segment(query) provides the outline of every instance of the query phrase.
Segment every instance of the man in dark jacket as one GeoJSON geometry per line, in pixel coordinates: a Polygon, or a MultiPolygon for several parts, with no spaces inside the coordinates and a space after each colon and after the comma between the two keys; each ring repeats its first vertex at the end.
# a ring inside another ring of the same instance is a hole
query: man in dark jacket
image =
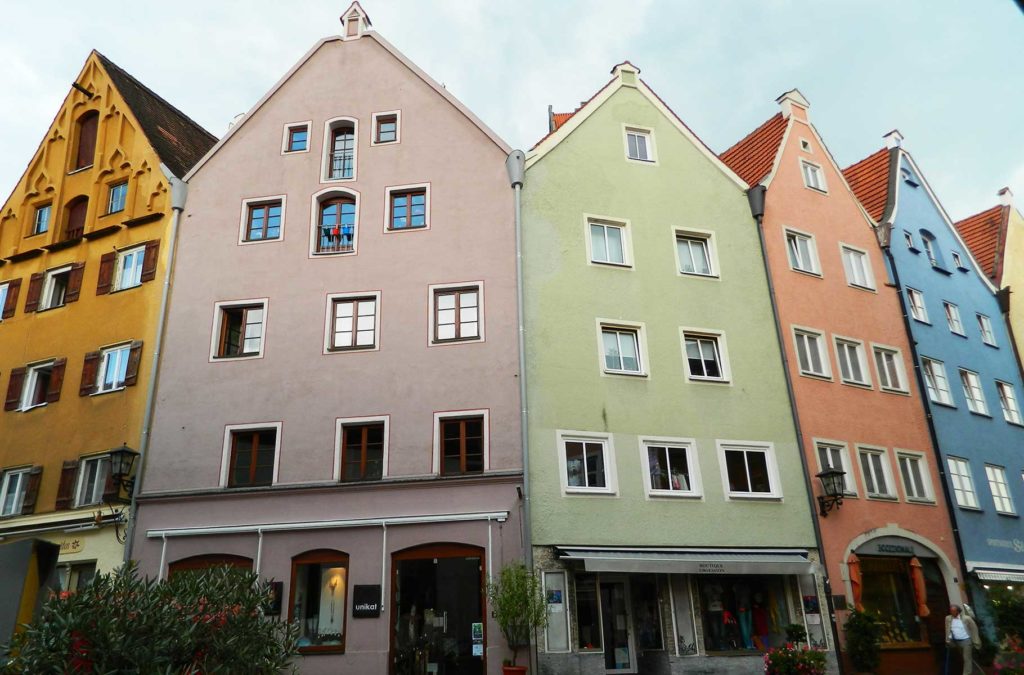
{"type": "Polygon", "coordinates": [[[972,650],[981,646],[977,625],[971,617],[962,613],[960,605],[950,605],[949,613],[945,619],[945,637],[947,648],[957,648],[963,656],[963,675],[971,675],[973,671],[972,650]]]}

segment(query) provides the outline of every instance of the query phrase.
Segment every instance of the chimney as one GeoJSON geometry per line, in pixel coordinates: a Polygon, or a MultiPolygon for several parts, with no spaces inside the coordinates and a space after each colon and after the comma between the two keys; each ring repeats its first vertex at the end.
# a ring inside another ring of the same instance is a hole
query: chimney
{"type": "Polygon", "coordinates": [[[896,128],[883,136],[886,143],[886,147],[890,149],[901,147],[904,137],[896,128]]]}
{"type": "Polygon", "coordinates": [[[1014,196],[1012,192],[1009,187],[1004,187],[998,191],[999,200],[1001,205],[1006,206],[1014,206],[1014,196]]]}
{"type": "Polygon", "coordinates": [[[796,112],[796,118],[806,120],[809,107],[809,103],[799,90],[795,88],[786,92],[777,98],[776,102],[780,105],[783,116],[787,119],[794,115],[794,109],[796,112]]]}
{"type": "Polygon", "coordinates": [[[555,131],[554,115],[553,110],[553,106],[549,104],[548,109],[548,117],[549,133],[555,131]]]}
{"type": "Polygon", "coordinates": [[[627,60],[614,66],[611,71],[612,75],[617,77],[624,85],[632,86],[636,86],[640,69],[635,66],[627,60]]]}

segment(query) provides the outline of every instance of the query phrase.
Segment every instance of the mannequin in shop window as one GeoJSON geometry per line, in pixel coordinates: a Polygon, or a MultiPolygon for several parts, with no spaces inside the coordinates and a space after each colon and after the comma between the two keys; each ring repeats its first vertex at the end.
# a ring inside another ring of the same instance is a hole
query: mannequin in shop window
{"type": "Polygon", "coordinates": [[[769,625],[769,613],[765,602],[763,593],[759,592],[755,592],[753,596],[752,613],[755,646],[762,651],[768,650],[769,646],[768,642],[770,630],[769,625]]]}
{"type": "Polygon", "coordinates": [[[749,586],[744,583],[737,583],[732,588],[736,604],[736,608],[737,618],[744,648],[749,650],[754,648],[752,640],[752,614],[751,591],[749,586]]]}
{"type": "Polygon", "coordinates": [[[724,604],[722,599],[723,589],[719,584],[711,584],[705,587],[707,615],[707,620],[711,641],[711,649],[717,651],[723,648],[722,642],[724,625],[723,620],[724,604]]]}

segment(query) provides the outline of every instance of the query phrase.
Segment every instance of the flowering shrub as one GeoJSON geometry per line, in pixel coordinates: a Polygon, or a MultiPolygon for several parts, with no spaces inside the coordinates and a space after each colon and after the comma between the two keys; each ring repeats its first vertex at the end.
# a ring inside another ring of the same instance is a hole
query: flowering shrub
{"type": "Polygon", "coordinates": [[[764,656],[764,674],[769,675],[826,675],[826,656],[823,651],[806,648],[799,649],[788,643],[782,648],[772,648],[764,656]]]}
{"type": "Polygon", "coordinates": [[[1008,637],[1004,643],[1000,652],[995,661],[995,672],[1001,675],[1024,675],[1024,645],[1020,639],[1016,637],[1008,637]]]}

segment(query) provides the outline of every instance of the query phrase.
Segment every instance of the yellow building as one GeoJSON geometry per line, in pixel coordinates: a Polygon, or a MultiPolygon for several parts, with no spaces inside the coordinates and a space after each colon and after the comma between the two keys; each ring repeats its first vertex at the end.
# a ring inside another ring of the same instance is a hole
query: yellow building
{"type": "Polygon", "coordinates": [[[62,586],[73,587],[122,563],[129,494],[123,481],[112,480],[110,449],[142,447],[154,369],[154,357],[176,221],[185,196],[180,179],[217,139],[98,52],[91,52],[34,156],[0,213],[0,392],[6,394],[0,420],[0,545],[27,537],[47,540],[60,545],[59,568],[62,586]]]}

